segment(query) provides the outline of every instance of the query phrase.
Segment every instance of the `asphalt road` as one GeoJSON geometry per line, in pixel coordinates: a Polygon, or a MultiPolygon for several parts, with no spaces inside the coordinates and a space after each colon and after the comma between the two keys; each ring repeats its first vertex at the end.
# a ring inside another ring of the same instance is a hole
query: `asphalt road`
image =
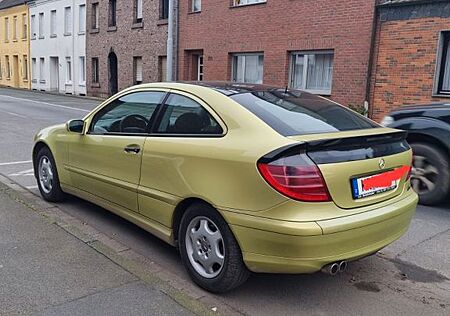
{"type": "MultiPolygon", "coordinates": [[[[348,272],[336,277],[330,277],[322,274],[306,275],[253,275],[245,285],[231,293],[213,297],[237,313],[252,315],[394,315],[450,315],[450,201],[436,208],[419,207],[409,232],[399,240],[376,255],[350,264],[348,272]]],[[[0,88],[0,173],[37,194],[36,182],[32,173],[31,153],[34,134],[42,127],[82,117],[100,102],[87,99],[0,88]]],[[[175,250],[144,231],[101,208],[76,198],[71,198],[59,206],[62,210],[78,218],[163,267],[175,277],[174,282],[190,282],[182,266],[175,250]]],[[[204,296],[212,296],[203,292],[204,296]]]]}

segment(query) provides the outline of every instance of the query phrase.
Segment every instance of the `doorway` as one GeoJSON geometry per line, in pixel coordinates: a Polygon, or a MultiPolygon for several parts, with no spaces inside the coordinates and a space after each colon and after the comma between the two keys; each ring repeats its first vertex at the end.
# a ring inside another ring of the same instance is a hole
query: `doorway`
{"type": "Polygon", "coordinates": [[[15,87],[19,87],[19,62],[18,55],[14,55],[13,58],[13,74],[12,72],[13,86],[15,87]]]}
{"type": "Polygon", "coordinates": [[[114,52],[110,52],[108,56],[108,60],[109,88],[109,94],[110,96],[116,94],[118,91],[118,62],[116,54],[114,52]]]}
{"type": "Polygon", "coordinates": [[[50,91],[59,91],[59,61],[58,57],[50,57],[50,91]]]}

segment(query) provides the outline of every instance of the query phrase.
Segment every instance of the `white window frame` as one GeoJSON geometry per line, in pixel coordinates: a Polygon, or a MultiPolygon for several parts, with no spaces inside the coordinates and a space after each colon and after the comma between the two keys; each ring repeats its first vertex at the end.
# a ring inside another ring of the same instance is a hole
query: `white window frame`
{"type": "Polygon", "coordinates": [[[92,83],[95,84],[99,84],[100,71],[99,67],[100,67],[99,63],[99,59],[98,57],[94,57],[91,59],[92,67],[92,83]]]}
{"type": "Polygon", "coordinates": [[[45,83],[45,59],[44,57],[40,57],[39,72],[39,77],[40,83],[45,83]]]}
{"type": "Polygon", "coordinates": [[[305,56],[312,55],[333,55],[333,69],[334,69],[334,50],[320,50],[318,51],[296,51],[290,53],[289,82],[289,87],[299,89],[313,94],[330,96],[332,92],[333,80],[333,74],[334,70],[332,71],[331,84],[330,88],[325,90],[313,89],[308,89],[306,85],[307,85],[308,75],[308,59],[310,59],[305,56]],[[303,76],[303,81],[302,79],[303,85],[300,87],[294,87],[295,75],[295,70],[294,72],[295,64],[295,60],[298,55],[304,55],[303,76]]]}
{"type": "Polygon", "coordinates": [[[86,85],[86,57],[84,56],[80,56],[79,59],[79,69],[80,73],[79,80],[79,85],[84,86],[86,85]]]}
{"type": "Polygon", "coordinates": [[[64,36],[70,36],[72,33],[72,7],[70,6],[64,8],[64,36]]]}
{"type": "MultiPolygon", "coordinates": [[[[248,83],[261,84],[264,82],[264,53],[234,53],[236,54],[232,54],[232,69],[231,74],[232,78],[231,78],[233,82],[238,82],[236,81],[237,76],[236,71],[239,71],[236,69],[237,65],[237,58],[239,57],[243,57],[258,56],[258,58],[262,56],[263,58],[262,74],[261,81],[255,82],[246,82],[244,77],[244,83],[248,83]]],[[[241,71],[245,72],[246,67],[246,63],[245,58],[242,64],[242,68],[241,71]]]]}
{"type": "Polygon", "coordinates": [[[23,79],[24,81],[28,81],[28,55],[23,55],[23,62],[22,66],[23,68],[22,72],[24,73],[22,73],[23,79]]]}
{"type": "Polygon", "coordinates": [[[30,20],[30,25],[31,39],[36,39],[37,34],[36,31],[36,17],[33,13],[33,15],[31,15],[30,20]]]}
{"type": "Polygon", "coordinates": [[[23,14],[22,15],[22,39],[24,39],[24,40],[28,38],[28,23],[27,14],[25,13],[23,14]]]}
{"type": "Polygon", "coordinates": [[[5,17],[4,21],[5,37],[5,42],[9,42],[9,34],[10,36],[9,27],[9,17],[5,17]]]}
{"type": "Polygon", "coordinates": [[[56,31],[57,23],[57,10],[51,10],[50,13],[50,37],[56,37],[57,35],[57,29],[56,31]]]}
{"type": "Polygon", "coordinates": [[[43,39],[44,37],[44,12],[40,12],[39,14],[38,27],[38,35],[39,39],[43,39]]]}
{"type": "Polygon", "coordinates": [[[198,55],[197,60],[197,80],[199,81],[203,81],[204,79],[204,56],[202,55],[198,55]]]}
{"type": "Polygon", "coordinates": [[[97,2],[92,4],[92,16],[91,23],[93,23],[92,27],[90,28],[96,30],[99,29],[99,2],[97,2]]]}
{"type": "Polygon", "coordinates": [[[191,12],[201,12],[202,8],[202,4],[201,0],[191,0],[191,12]]]}
{"type": "Polygon", "coordinates": [[[70,56],[69,56],[67,57],[66,58],[66,84],[68,85],[72,84],[73,77],[72,66],[72,60],[70,56]]]}
{"type": "Polygon", "coordinates": [[[37,72],[37,60],[36,58],[32,58],[31,69],[32,80],[33,82],[37,82],[37,77],[38,79],[37,72]]]}
{"type": "Polygon", "coordinates": [[[86,5],[84,4],[80,4],[78,8],[79,15],[78,13],[79,19],[78,32],[81,36],[81,34],[85,34],[86,30],[86,5]]]}
{"type": "Polygon", "coordinates": [[[18,37],[18,16],[13,16],[13,41],[17,41],[18,37]]]}
{"type": "Polygon", "coordinates": [[[266,3],[268,1],[266,0],[233,0],[232,5],[235,6],[242,6],[258,4],[262,3],[266,3]]]}

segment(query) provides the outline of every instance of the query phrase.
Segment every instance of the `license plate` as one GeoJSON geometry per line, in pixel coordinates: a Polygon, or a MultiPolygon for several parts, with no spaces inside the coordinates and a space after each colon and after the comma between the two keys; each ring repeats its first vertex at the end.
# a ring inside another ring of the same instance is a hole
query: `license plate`
{"type": "Polygon", "coordinates": [[[371,179],[375,179],[375,177],[379,177],[384,174],[379,174],[377,175],[370,176],[359,178],[354,178],[351,180],[353,197],[355,199],[359,199],[367,197],[396,189],[399,183],[400,179],[396,180],[392,180],[389,184],[381,186],[377,186],[375,187],[371,186],[368,188],[364,184],[370,182],[371,179]]]}

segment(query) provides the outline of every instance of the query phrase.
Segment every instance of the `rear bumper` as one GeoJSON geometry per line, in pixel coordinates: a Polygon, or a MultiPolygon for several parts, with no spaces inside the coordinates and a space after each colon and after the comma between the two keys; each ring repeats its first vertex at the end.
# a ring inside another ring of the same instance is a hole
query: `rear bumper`
{"type": "Polygon", "coordinates": [[[227,212],[223,213],[237,239],[243,253],[244,261],[249,269],[254,272],[279,273],[312,273],[318,271],[324,266],[335,261],[346,260],[354,260],[374,253],[399,238],[407,231],[418,202],[418,196],[411,190],[404,194],[404,198],[390,205],[359,214],[329,220],[313,222],[292,222],[264,219],[260,217],[227,212]]]}

